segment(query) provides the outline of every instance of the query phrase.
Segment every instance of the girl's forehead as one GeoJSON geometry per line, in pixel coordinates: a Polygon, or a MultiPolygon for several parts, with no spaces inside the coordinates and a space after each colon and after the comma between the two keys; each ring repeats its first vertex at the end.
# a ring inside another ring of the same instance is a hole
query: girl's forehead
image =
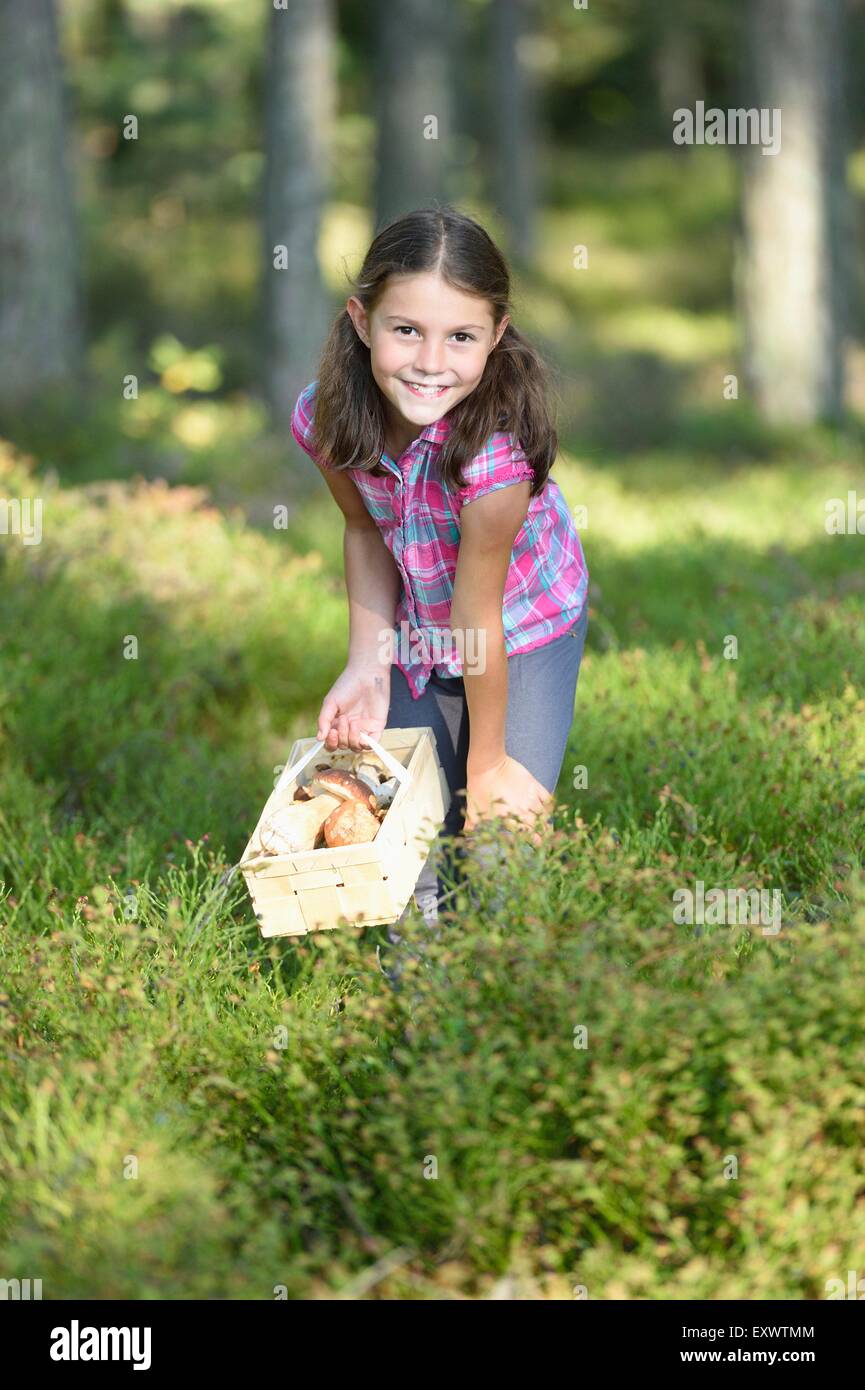
{"type": "Polygon", "coordinates": [[[430,322],[443,321],[451,322],[455,316],[480,327],[489,326],[493,321],[492,305],[485,298],[459,290],[432,273],[391,278],[375,308],[380,317],[397,316],[419,317],[422,313],[430,322]]]}

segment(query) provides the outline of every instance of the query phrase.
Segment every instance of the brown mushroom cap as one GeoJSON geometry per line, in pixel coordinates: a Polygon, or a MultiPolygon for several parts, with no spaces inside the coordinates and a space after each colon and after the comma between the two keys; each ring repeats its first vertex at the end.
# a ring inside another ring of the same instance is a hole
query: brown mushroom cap
{"type": "Polygon", "coordinates": [[[332,767],[322,771],[318,771],[308,784],[309,790],[314,794],[326,794],[336,796],[346,800],[362,803],[370,809],[374,809],[376,802],[375,794],[371,792],[370,787],[360,779],[342,769],[332,767]]]}
{"type": "Polygon", "coordinates": [[[325,840],[329,847],[335,847],[372,841],[379,829],[380,821],[367,806],[356,800],[346,800],[332,812],[325,821],[323,827],[325,840]]]}

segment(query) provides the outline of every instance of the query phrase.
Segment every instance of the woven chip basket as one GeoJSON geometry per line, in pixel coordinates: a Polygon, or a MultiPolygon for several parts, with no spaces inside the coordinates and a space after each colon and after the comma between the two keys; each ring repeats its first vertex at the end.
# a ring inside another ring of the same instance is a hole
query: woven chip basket
{"type": "Polygon", "coordinates": [[[260,838],[261,824],[278,808],[291,802],[302,771],[324,747],[321,741],[301,738],[293,745],[288,765],[265,805],[239,864],[249,891],[262,937],[299,936],[344,925],[367,926],[397,922],[410,898],[421,869],[448,810],[452,798],[438,758],[434,730],[428,727],[383,730],[378,743],[367,735],[368,746],[380,756],[398,778],[400,784],[374,839],[368,843],[275,855],[264,853],[260,838]]]}

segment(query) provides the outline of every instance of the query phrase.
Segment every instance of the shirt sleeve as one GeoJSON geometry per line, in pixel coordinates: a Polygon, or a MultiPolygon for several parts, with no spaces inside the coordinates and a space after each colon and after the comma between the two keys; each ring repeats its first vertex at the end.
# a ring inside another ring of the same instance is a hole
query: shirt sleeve
{"type": "Polygon", "coordinates": [[[330,468],[329,462],[316,451],[314,431],[314,419],[315,399],[318,382],[315,380],[305,387],[298,397],[293,410],[290,425],[292,435],[300,447],[318,464],[325,468],[330,468]]]}
{"type": "Polygon", "coordinates": [[[497,432],[491,436],[480,453],[463,467],[464,487],[457,492],[460,508],[488,493],[521,481],[534,481],[534,471],[514,434],[503,432],[497,432]]]}

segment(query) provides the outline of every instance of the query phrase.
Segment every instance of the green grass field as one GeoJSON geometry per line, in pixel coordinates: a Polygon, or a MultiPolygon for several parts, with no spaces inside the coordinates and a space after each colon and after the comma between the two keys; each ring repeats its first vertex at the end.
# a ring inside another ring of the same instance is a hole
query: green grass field
{"type": "Polygon", "coordinates": [[[0,1030],[0,1267],[6,1277],[41,1277],[45,1297],[145,1298],[422,1297],[636,1298],[817,1299],[861,1259],[865,1229],[863,1044],[865,967],[865,658],[863,537],[826,534],[825,501],[863,484],[863,448],[852,438],[817,435],[723,452],[710,427],[648,452],[565,449],[554,472],[572,505],[589,507],[583,541],[593,581],[589,632],[555,825],[541,862],[508,861],[508,909],[493,916],[463,892],[443,936],[395,994],[375,964],[383,928],[263,944],[237,875],[221,900],[219,877],[239,857],[294,738],[313,732],[321,698],[345,660],[346,621],[339,524],[321,490],[300,496],[288,532],[256,527],[190,489],[137,481],[60,485],[46,456],[0,453],[0,495],[44,499],[42,544],[3,535],[0,646],[0,1030]],[[673,894],[700,881],[709,887],[779,890],[784,905],[779,933],[744,924],[676,925],[673,894]]]}

